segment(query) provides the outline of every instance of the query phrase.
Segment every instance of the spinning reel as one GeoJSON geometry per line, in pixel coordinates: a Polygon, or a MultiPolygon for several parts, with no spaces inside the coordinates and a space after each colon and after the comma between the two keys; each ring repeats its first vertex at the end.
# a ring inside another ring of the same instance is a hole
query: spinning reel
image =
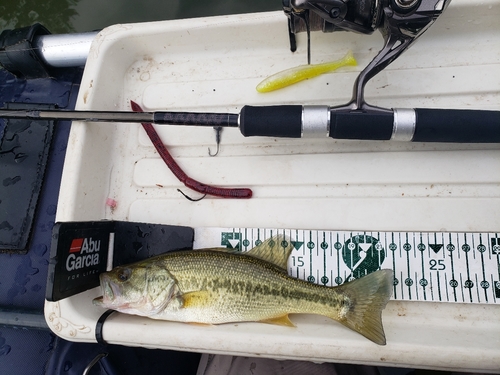
{"type": "MultiPolygon", "coordinates": [[[[353,110],[370,108],[375,109],[364,102],[364,88],[367,82],[391,63],[408,48],[428,29],[447,7],[451,0],[283,0],[283,9],[289,20],[288,24],[291,50],[295,52],[296,46],[295,34],[305,31],[309,34],[311,30],[320,30],[324,32],[349,31],[365,34],[370,34],[378,29],[382,33],[385,43],[383,48],[359,75],[354,85],[352,101],[343,107],[353,110]]],[[[308,51],[310,51],[310,42],[308,37],[308,51]]]]}

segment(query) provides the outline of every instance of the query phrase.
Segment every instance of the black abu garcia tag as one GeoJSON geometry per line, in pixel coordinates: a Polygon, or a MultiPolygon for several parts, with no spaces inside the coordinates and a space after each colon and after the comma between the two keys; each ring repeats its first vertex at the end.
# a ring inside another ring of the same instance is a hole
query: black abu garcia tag
{"type": "Polygon", "coordinates": [[[93,222],[68,222],[56,223],[53,230],[46,296],[47,301],[57,301],[99,286],[99,275],[112,267],[140,260],[169,251],[192,248],[194,237],[194,229],[186,227],[130,222],[110,221],[97,221],[93,222]]]}
{"type": "Polygon", "coordinates": [[[98,286],[100,273],[106,271],[109,250],[110,236],[113,231],[114,225],[112,221],[102,221],[100,222],[78,222],[56,223],[53,229],[46,295],[47,301],[56,301],[98,286]]]}

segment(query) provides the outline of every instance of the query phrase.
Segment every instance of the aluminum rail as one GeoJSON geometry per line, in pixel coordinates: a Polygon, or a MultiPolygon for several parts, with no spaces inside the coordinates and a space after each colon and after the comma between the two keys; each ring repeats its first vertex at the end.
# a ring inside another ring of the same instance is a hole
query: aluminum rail
{"type": "Polygon", "coordinates": [[[46,322],[43,311],[19,308],[13,308],[4,306],[0,306],[0,326],[30,328],[48,330],[49,328],[46,322]]]}

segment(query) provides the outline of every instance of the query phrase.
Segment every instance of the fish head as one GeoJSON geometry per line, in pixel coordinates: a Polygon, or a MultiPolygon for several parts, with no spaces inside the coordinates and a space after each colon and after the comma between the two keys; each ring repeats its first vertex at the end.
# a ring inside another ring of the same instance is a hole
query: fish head
{"type": "Polygon", "coordinates": [[[145,316],[152,316],[158,313],[164,309],[172,299],[179,295],[179,290],[175,279],[168,270],[158,265],[145,263],[127,266],[119,266],[108,272],[105,272],[100,275],[100,284],[102,296],[93,300],[94,305],[130,314],[145,316]]]}

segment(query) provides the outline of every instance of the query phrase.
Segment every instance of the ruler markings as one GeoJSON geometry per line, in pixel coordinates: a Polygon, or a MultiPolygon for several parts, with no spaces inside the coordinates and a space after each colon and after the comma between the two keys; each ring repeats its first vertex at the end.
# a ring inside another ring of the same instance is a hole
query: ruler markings
{"type": "Polygon", "coordinates": [[[492,250],[491,251],[491,252],[493,258],[496,253],[496,258],[497,276],[498,280],[493,283],[492,284],[495,291],[494,292],[495,300],[497,300],[500,296],[500,242],[498,238],[498,234],[496,234],[495,237],[495,245],[493,245],[493,240],[490,241],[492,250]]]}
{"type": "Polygon", "coordinates": [[[313,232],[309,231],[309,240],[307,244],[307,246],[309,249],[309,273],[308,281],[312,282],[316,281],[310,276],[313,276],[313,253],[312,249],[311,244],[313,244],[312,239],[312,233],[313,232]]]}
{"type": "MultiPolygon", "coordinates": [[[[396,256],[395,258],[394,253],[396,249],[396,247],[394,243],[394,233],[392,233],[392,238],[391,242],[388,247],[387,244],[387,239],[386,242],[386,248],[389,248],[390,251],[392,256],[392,269],[395,270],[396,268],[395,262],[396,256]]],[[[397,293],[397,279],[395,279],[393,283],[393,296],[396,300],[398,298],[397,293]]]]}
{"type": "MultiPolygon", "coordinates": [[[[477,295],[477,302],[480,303],[481,303],[481,299],[479,287],[478,280],[478,276],[476,272],[475,277],[475,283],[476,287],[475,287],[477,295]]],[[[473,302],[472,299],[471,302],[473,302]]]]}
{"type": "Polygon", "coordinates": [[[461,291],[462,301],[460,302],[465,302],[464,290],[463,285],[462,274],[459,274],[460,282],[460,293],[461,291]]]}
{"type": "MultiPolygon", "coordinates": [[[[477,265],[478,258],[476,242],[477,240],[476,236],[473,234],[471,237],[471,244],[472,256],[473,260],[472,263],[473,265],[477,265]]],[[[479,303],[481,303],[480,288],[480,284],[478,281],[478,273],[480,270],[475,267],[473,268],[475,269],[474,276],[474,287],[476,291],[476,296],[478,304],[479,303]]]]}
{"type": "Polygon", "coordinates": [[[429,278],[430,289],[431,297],[431,301],[433,301],[435,297],[434,296],[434,288],[432,274],[431,272],[429,275],[429,278]]]}
{"type": "Polygon", "coordinates": [[[453,234],[449,233],[449,241],[447,246],[447,250],[450,252],[451,270],[451,274],[452,278],[450,281],[450,285],[453,289],[454,301],[457,302],[457,298],[456,291],[457,283],[455,279],[455,273],[454,262],[453,253],[455,249],[455,245],[452,244],[452,235],[453,234]]]}
{"type": "Polygon", "coordinates": [[[341,276],[340,275],[340,252],[341,248],[339,235],[337,232],[337,240],[334,246],[336,246],[335,247],[337,251],[337,276],[335,281],[337,285],[341,283],[342,281],[340,280],[341,276]]]}
{"type": "Polygon", "coordinates": [[[414,232],[329,231],[285,229],[243,228],[200,228],[195,230],[210,233],[201,237],[205,242],[214,237],[213,243],[208,246],[226,246],[246,252],[267,239],[276,235],[284,235],[294,247],[289,258],[288,268],[290,275],[322,285],[336,286],[350,279],[357,278],[379,269],[392,268],[395,272],[393,287],[393,300],[410,300],[492,304],[500,303],[500,233],[414,232]]]}
{"type": "MultiPolygon", "coordinates": [[[[467,240],[466,235],[464,232],[464,244],[460,247],[459,248],[459,252],[460,254],[460,250],[464,252],[465,256],[465,261],[466,273],[467,279],[463,283],[461,279],[462,295],[464,294],[464,290],[463,289],[465,288],[469,290],[469,296],[470,302],[472,302],[471,287],[470,272],[468,258],[468,252],[467,248],[470,246],[467,244],[467,240]]],[[[463,300],[465,300],[465,296],[463,296],[463,300]]]]}
{"type": "MultiPolygon", "coordinates": [[[[414,287],[416,299],[419,300],[419,282],[417,274],[417,270],[414,270],[413,267],[417,267],[418,270],[418,262],[411,262],[412,269],[411,280],[411,286],[409,287],[414,287]],[[414,272],[415,278],[413,275],[414,272]]],[[[412,260],[413,259],[417,260],[416,245],[416,238],[414,235],[411,239],[407,234],[407,242],[410,243],[410,252],[409,256],[413,256],[412,260]]]]}
{"type": "Polygon", "coordinates": [[[411,287],[413,283],[411,279],[410,261],[410,257],[409,252],[411,250],[411,246],[408,242],[408,233],[406,233],[405,242],[403,246],[403,250],[405,250],[406,254],[407,272],[407,276],[405,280],[405,284],[408,288],[408,294],[410,300],[412,298],[411,287]]]}
{"type": "MultiPolygon", "coordinates": [[[[496,295],[496,293],[493,293],[493,299],[495,303],[497,302],[496,295]]],[[[491,279],[492,285],[494,285],[494,281],[495,282],[493,278],[493,275],[491,275],[491,279]]]]}
{"type": "Polygon", "coordinates": [[[481,258],[482,278],[481,285],[484,291],[485,297],[486,302],[488,302],[488,298],[487,289],[488,286],[486,278],[486,271],[484,261],[484,253],[486,250],[486,246],[483,245],[482,239],[482,235],[480,233],[479,240],[478,250],[480,253],[481,258]]]}

